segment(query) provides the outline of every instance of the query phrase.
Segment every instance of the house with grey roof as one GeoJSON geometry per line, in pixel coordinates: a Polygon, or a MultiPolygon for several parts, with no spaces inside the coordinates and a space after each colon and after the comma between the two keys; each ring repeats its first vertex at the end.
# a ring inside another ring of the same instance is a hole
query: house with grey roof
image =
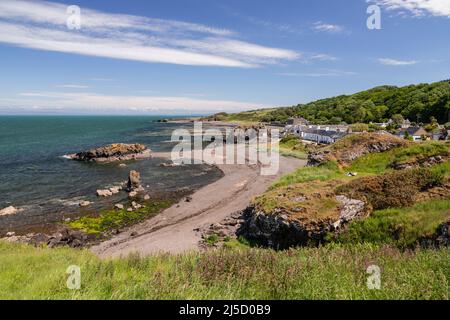
{"type": "Polygon", "coordinates": [[[303,140],[309,141],[321,144],[331,144],[342,138],[348,134],[348,127],[340,125],[332,126],[308,125],[287,125],[286,128],[286,134],[292,134],[298,137],[303,140]]]}
{"type": "Polygon", "coordinates": [[[411,127],[407,128],[400,128],[396,135],[399,137],[404,138],[407,136],[411,136],[414,142],[415,141],[423,141],[423,138],[428,136],[428,133],[424,128],[420,127],[411,127]]]}

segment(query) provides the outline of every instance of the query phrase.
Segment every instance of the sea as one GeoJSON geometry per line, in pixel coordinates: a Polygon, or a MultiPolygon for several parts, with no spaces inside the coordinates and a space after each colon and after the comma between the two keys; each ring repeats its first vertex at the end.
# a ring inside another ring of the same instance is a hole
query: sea
{"type": "Polygon", "coordinates": [[[12,230],[31,230],[45,224],[51,224],[61,219],[80,214],[79,202],[85,200],[93,202],[89,210],[99,210],[127,200],[127,196],[124,192],[109,198],[101,199],[96,196],[96,190],[119,185],[126,181],[130,170],[138,170],[141,174],[142,184],[151,193],[165,194],[176,193],[182,188],[194,190],[220,179],[222,172],[217,168],[205,165],[194,165],[174,167],[160,166],[168,160],[155,158],[125,162],[126,167],[119,166],[119,163],[100,164],[79,162],[67,159],[65,155],[98,147],[113,143],[143,143],[156,153],[170,151],[175,143],[170,141],[173,130],[180,128],[192,129],[190,124],[168,123],[157,122],[165,117],[139,116],[0,116],[0,210],[11,205],[21,210],[16,215],[0,216],[0,233],[12,230]]]}

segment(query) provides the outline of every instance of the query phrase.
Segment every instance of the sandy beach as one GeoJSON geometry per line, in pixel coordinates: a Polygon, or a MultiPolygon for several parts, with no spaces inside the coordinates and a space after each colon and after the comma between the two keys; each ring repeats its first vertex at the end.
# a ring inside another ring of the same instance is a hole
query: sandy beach
{"type": "MultiPolygon", "coordinates": [[[[167,209],[155,217],[132,227],[118,235],[92,248],[93,252],[103,258],[126,256],[134,252],[144,255],[149,255],[163,252],[178,253],[200,249],[201,234],[194,230],[208,225],[219,222],[234,212],[243,210],[248,206],[252,198],[262,193],[279,177],[305,165],[307,161],[280,156],[280,169],[277,175],[269,176],[260,175],[260,167],[256,165],[216,165],[224,172],[224,177],[217,181],[200,189],[193,194],[190,202],[182,201],[167,209]]],[[[167,155],[160,154],[161,158],[167,155]]]]}

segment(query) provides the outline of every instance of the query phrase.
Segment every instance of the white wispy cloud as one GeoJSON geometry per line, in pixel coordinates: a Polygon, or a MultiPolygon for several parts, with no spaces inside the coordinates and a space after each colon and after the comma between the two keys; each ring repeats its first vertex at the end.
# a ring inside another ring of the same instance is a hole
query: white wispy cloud
{"type": "Polygon", "coordinates": [[[335,77],[350,76],[357,75],[357,73],[355,72],[342,70],[334,69],[319,69],[319,70],[311,72],[295,72],[279,73],[277,74],[281,76],[296,77],[335,77]]]}
{"type": "Polygon", "coordinates": [[[85,85],[69,84],[64,84],[60,85],[56,85],[57,88],[61,88],[76,89],[84,89],[89,88],[89,87],[85,85]]]}
{"type": "Polygon", "coordinates": [[[450,0],[368,0],[368,2],[377,4],[386,8],[387,10],[396,11],[400,10],[410,12],[414,16],[426,16],[424,15],[442,16],[450,18],[450,0]]]}
{"type": "Polygon", "coordinates": [[[103,82],[103,81],[107,82],[114,81],[114,79],[110,78],[90,78],[89,81],[99,81],[103,82]]]}
{"type": "Polygon", "coordinates": [[[39,1],[13,0],[0,0],[0,42],[27,48],[92,56],[148,62],[203,66],[214,66],[247,68],[297,59],[301,56],[293,50],[268,47],[234,39],[234,31],[199,24],[129,15],[105,13],[81,7],[81,30],[68,30],[66,23],[69,16],[66,12],[68,5],[39,1]]]}
{"type": "Polygon", "coordinates": [[[231,112],[270,107],[271,106],[260,103],[245,102],[229,100],[218,100],[204,99],[187,95],[183,96],[129,95],[113,95],[85,92],[55,92],[51,91],[37,92],[32,91],[20,93],[17,97],[0,99],[0,111],[15,110],[52,111],[64,110],[66,112],[72,111],[94,113],[131,113],[135,112],[142,113],[182,113],[187,114],[198,113],[231,112]]]}
{"type": "Polygon", "coordinates": [[[388,58],[379,58],[378,61],[380,64],[394,66],[403,66],[414,65],[419,63],[419,61],[413,60],[400,60],[388,58]]]}
{"type": "Polygon", "coordinates": [[[322,32],[335,33],[340,33],[344,31],[346,29],[342,26],[333,24],[325,23],[321,21],[320,21],[313,23],[312,29],[316,31],[322,32]]]}
{"type": "Polygon", "coordinates": [[[336,61],[340,59],[332,55],[328,54],[313,54],[310,58],[311,60],[326,61],[336,61]]]}

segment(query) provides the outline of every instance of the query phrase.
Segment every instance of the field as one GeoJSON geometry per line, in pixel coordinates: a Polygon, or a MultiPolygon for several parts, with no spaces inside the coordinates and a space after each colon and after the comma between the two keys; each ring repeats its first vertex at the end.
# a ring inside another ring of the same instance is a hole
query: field
{"type": "Polygon", "coordinates": [[[102,261],[87,251],[79,251],[65,248],[61,249],[34,248],[26,245],[14,245],[0,242],[0,299],[449,299],[450,249],[403,251],[387,246],[365,245],[334,245],[318,248],[303,248],[277,252],[265,249],[224,249],[202,253],[191,253],[180,255],[161,255],[145,258],[133,255],[125,259],[102,261]],[[65,272],[69,265],[78,265],[81,269],[81,290],[69,290],[66,286],[67,276],[65,272]],[[369,290],[366,284],[369,275],[365,272],[370,264],[381,267],[381,290],[369,290]]]}

